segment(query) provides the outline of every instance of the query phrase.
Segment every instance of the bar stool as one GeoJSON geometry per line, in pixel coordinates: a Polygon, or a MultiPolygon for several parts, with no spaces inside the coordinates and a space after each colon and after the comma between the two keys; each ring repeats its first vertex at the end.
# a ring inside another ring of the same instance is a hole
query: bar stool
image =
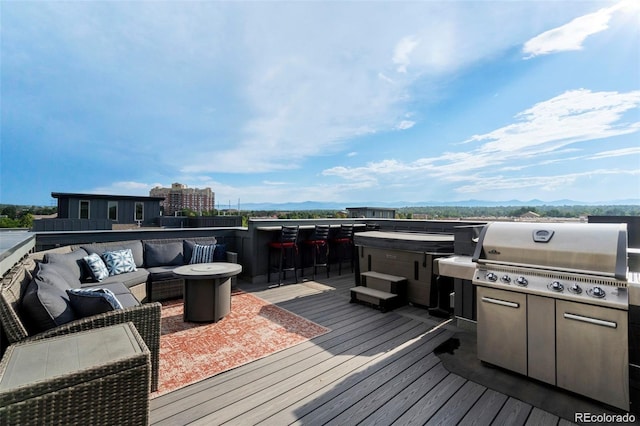
{"type": "Polygon", "coordinates": [[[341,224],[338,234],[331,241],[334,245],[336,249],[336,258],[338,262],[339,274],[340,276],[342,264],[347,258],[350,262],[351,270],[352,273],[354,270],[353,241],[353,224],[341,224]]]}
{"type": "Polygon", "coordinates": [[[282,285],[283,277],[286,279],[286,271],[293,271],[296,283],[298,282],[297,273],[297,267],[298,247],[297,243],[299,230],[299,226],[283,226],[281,230],[279,241],[269,243],[268,256],[268,275],[267,280],[268,284],[270,281],[272,266],[272,253],[277,251],[279,256],[278,266],[279,280],[277,287],[282,285]]]}
{"type": "MultiPolygon", "coordinates": [[[[312,276],[315,281],[315,276],[318,267],[322,267],[326,268],[327,278],[329,278],[329,264],[328,260],[329,256],[329,250],[328,237],[330,229],[330,225],[315,225],[314,231],[308,240],[304,240],[303,244],[310,247],[312,252],[313,270],[312,276]]],[[[304,274],[304,267],[303,272],[304,274]]]]}

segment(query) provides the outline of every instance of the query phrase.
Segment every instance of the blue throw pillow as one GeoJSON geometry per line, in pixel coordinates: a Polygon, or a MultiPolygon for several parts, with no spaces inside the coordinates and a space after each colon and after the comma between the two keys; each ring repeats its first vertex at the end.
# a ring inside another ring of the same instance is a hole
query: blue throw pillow
{"type": "Polygon", "coordinates": [[[83,258],[94,279],[97,281],[101,281],[109,276],[109,271],[107,267],[101,257],[95,253],[90,254],[90,255],[83,258]]]}
{"type": "Polygon", "coordinates": [[[67,292],[73,310],[78,318],[82,318],[108,312],[117,309],[122,309],[122,305],[111,290],[103,288],[98,288],[94,289],[68,289],[67,292]]]}
{"type": "Polygon", "coordinates": [[[226,251],[226,244],[216,244],[213,260],[214,262],[227,261],[226,251]]]}
{"type": "Polygon", "coordinates": [[[121,250],[117,250],[104,252],[102,256],[109,272],[109,276],[117,275],[129,272],[133,272],[137,270],[131,249],[123,249],[121,250]]]}
{"type": "Polygon", "coordinates": [[[193,250],[190,261],[190,264],[203,263],[208,263],[214,261],[214,255],[216,248],[216,244],[209,245],[205,245],[195,244],[193,250]]]}

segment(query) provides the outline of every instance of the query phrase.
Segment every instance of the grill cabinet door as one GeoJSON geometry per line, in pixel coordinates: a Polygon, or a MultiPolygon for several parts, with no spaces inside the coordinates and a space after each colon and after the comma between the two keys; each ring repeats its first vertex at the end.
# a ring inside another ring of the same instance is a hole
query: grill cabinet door
{"type": "Polygon", "coordinates": [[[488,288],[479,286],[477,290],[477,344],[478,356],[480,360],[526,375],[527,371],[527,313],[526,294],[488,288]]]}
{"type": "Polygon", "coordinates": [[[557,386],[564,388],[625,410],[629,409],[628,348],[628,335],[627,312],[614,309],[556,300],[556,315],[557,333],[556,337],[557,359],[557,386]]]}
{"type": "Polygon", "coordinates": [[[528,343],[528,376],[547,383],[556,385],[556,361],[555,338],[555,300],[551,298],[538,296],[529,294],[527,297],[528,335],[527,339],[528,343]]]}

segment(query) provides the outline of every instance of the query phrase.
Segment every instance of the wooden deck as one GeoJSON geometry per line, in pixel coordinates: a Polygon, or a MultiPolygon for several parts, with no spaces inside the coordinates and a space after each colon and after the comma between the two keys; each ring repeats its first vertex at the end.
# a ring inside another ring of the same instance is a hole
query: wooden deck
{"type": "Polygon", "coordinates": [[[563,425],[572,423],[547,412],[463,378],[446,370],[433,350],[454,335],[456,328],[449,322],[428,316],[427,310],[408,306],[385,314],[368,307],[349,303],[349,288],[353,286],[353,274],[288,285],[274,289],[265,289],[265,285],[238,283],[241,288],[328,328],[332,331],[309,341],[157,398],[151,401],[151,424],[176,425],[190,424],[203,425],[250,425],[254,424],[277,425],[434,424],[456,424],[563,425]]]}

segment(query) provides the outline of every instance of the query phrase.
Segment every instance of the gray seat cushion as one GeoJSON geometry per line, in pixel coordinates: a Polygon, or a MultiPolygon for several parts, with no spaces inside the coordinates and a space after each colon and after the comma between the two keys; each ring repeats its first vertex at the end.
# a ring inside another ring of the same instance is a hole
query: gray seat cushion
{"type": "Polygon", "coordinates": [[[91,289],[92,288],[104,288],[109,290],[114,293],[116,297],[121,304],[123,308],[135,306],[139,306],[140,302],[133,296],[129,290],[126,285],[120,282],[109,283],[105,284],[104,281],[99,283],[88,283],[83,286],[83,288],[91,289]]]}
{"type": "Polygon", "coordinates": [[[87,283],[84,285],[90,284],[94,286],[102,286],[106,284],[117,283],[122,283],[128,288],[140,284],[146,283],[149,275],[147,269],[142,268],[138,268],[136,271],[124,273],[122,274],[111,276],[103,280],[98,283],[87,283]]]}
{"type": "Polygon", "coordinates": [[[174,274],[174,269],[178,266],[156,266],[158,267],[147,268],[152,282],[159,281],[174,279],[181,278],[174,274]]]}
{"type": "Polygon", "coordinates": [[[144,249],[145,267],[149,268],[161,266],[180,265],[184,265],[183,254],[183,242],[153,243],[145,242],[144,249]]]}

